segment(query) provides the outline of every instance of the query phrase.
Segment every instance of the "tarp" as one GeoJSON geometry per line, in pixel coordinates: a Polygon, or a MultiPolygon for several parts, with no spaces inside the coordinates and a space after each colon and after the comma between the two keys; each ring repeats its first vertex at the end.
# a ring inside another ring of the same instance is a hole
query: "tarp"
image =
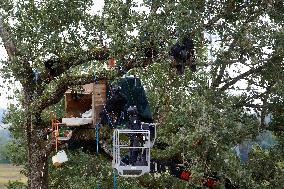
{"type": "Polygon", "coordinates": [[[138,111],[139,118],[144,122],[152,122],[152,115],[150,109],[149,103],[143,86],[140,79],[135,77],[124,77],[126,78],[122,78],[118,81],[117,85],[121,87],[121,93],[127,97],[127,102],[126,109],[130,106],[136,106],[138,111]]]}
{"type": "Polygon", "coordinates": [[[140,79],[132,76],[128,76],[119,79],[118,81],[114,82],[107,87],[107,99],[104,110],[100,113],[101,123],[103,124],[107,124],[112,127],[115,127],[119,125],[123,125],[128,121],[127,109],[131,106],[136,106],[138,113],[139,120],[142,122],[152,123],[152,116],[146,94],[143,86],[140,79]],[[117,118],[115,122],[116,123],[112,123],[112,117],[114,114],[117,118]]]}

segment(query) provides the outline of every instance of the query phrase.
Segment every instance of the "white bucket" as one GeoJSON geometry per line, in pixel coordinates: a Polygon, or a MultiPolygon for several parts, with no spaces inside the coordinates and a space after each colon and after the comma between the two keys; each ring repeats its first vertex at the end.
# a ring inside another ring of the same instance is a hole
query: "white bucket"
{"type": "Polygon", "coordinates": [[[61,165],[63,163],[67,161],[68,161],[67,155],[66,154],[64,150],[59,151],[54,157],[53,155],[52,159],[53,165],[57,167],[61,165]]]}

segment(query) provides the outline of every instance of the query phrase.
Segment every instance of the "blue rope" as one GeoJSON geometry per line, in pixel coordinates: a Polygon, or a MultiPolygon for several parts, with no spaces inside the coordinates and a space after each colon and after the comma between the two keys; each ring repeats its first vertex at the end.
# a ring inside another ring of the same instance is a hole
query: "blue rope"
{"type": "Polygon", "coordinates": [[[98,181],[98,189],[100,189],[100,183],[98,181]]]}
{"type": "Polygon", "coordinates": [[[34,70],[33,71],[34,76],[34,80],[37,84],[38,83],[39,75],[39,73],[37,69],[36,69],[34,70]]]}
{"type": "Polygon", "coordinates": [[[99,123],[97,123],[96,126],[96,152],[98,155],[99,151],[99,140],[98,137],[99,139],[98,133],[99,127],[99,123]]]}
{"type": "Polygon", "coordinates": [[[115,188],[113,189],[117,189],[116,183],[117,185],[116,178],[115,171],[113,171],[114,177],[113,176],[114,182],[113,181],[114,185],[113,187],[115,188]]]}

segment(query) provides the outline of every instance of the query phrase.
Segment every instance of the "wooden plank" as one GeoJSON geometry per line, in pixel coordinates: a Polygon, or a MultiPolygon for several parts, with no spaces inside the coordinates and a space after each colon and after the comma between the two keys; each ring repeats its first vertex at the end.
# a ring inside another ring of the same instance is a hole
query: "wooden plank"
{"type": "Polygon", "coordinates": [[[106,101],[106,82],[105,80],[101,80],[99,81],[81,86],[83,90],[82,93],[78,93],[77,92],[78,96],[75,96],[75,95],[71,93],[71,90],[67,90],[65,94],[65,117],[81,117],[81,114],[91,109],[93,113],[92,118],[94,124],[98,121],[99,117],[99,113],[101,112],[106,101]]]}
{"type": "Polygon", "coordinates": [[[106,81],[102,80],[100,81],[97,82],[99,83],[94,84],[93,91],[93,98],[92,107],[94,108],[93,115],[93,122],[95,123],[99,121],[99,113],[101,112],[106,101],[106,81]]]}

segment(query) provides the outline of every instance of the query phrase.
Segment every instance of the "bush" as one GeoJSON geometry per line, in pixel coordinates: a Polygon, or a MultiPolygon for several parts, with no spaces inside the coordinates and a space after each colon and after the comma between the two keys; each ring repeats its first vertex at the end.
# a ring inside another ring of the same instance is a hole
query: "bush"
{"type": "Polygon", "coordinates": [[[7,185],[5,185],[7,189],[26,189],[27,187],[25,184],[19,181],[9,181],[7,185]]]}

